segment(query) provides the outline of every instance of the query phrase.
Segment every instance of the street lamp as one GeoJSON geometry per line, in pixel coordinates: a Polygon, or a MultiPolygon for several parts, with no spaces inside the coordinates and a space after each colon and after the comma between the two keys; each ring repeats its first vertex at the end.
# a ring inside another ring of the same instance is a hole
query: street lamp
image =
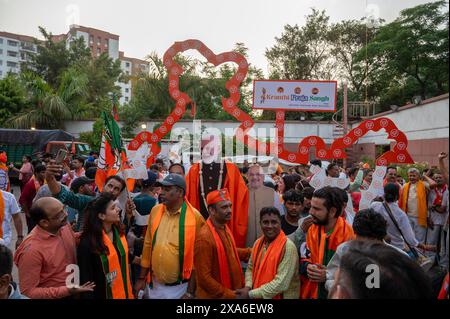
{"type": "Polygon", "coordinates": [[[32,130],[36,130],[36,128],[34,127],[29,128],[32,130]]]}
{"type": "Polygon", "coordinates": [[[148,127],[147,126],[145,123],[141,125],[142,130],[144,130],[148,127]]]}

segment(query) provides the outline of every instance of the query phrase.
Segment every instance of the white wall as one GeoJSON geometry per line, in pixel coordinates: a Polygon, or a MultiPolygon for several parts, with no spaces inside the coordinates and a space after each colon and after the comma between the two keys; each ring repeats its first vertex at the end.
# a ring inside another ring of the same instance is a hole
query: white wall
{"type": "MultiPolygon", "coordinates": [[[[449,138],[449,98],[448,98],[410,108],[403,109],[383,115],[375,117],[373,118],[385,117],[390,119],[395,123],[399,130],[404,132],[406,135],[408,140],[416,140],[442,138],[449,138]]],[[[387,133],[383,130],[376,132],[371,132],[359,139],[359,143],[389,144],[387,141],[387,133]]],[[[351,127],[353,128],[361,123],[356,123],[351,127]]]]}

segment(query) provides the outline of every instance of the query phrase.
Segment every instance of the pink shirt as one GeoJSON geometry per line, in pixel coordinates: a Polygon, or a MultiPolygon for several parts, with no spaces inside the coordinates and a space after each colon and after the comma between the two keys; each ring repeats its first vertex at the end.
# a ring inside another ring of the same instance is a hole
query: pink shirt
{"type": "Polygon", "coordinates": [[[24,174],[29,174],[33,173],[32,168],[32,167],[31,163],[28,162],[23,164],[20,170],[19,176],[19,180],[22,180],[24,174]]]}
{"type": "Polygon", "coordinates": [[[65,270],[68,264],[76,264],[76,236],[69,223],[61,228],[56,235],[49,233],[38,226],[34,227],[32,231],[18,248],[13,259],[19,271],[19,284],[22,294],[32,299],[56,299],[70,296],[69,289],[66,285],[66,278],[71,274],[65,270]]]}

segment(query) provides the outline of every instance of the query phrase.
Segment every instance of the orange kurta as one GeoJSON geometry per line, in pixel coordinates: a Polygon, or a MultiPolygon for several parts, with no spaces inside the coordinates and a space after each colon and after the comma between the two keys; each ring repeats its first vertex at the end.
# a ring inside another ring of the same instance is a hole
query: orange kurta
{"type": "MultiPolygon", "coordinates": [[[[194,261],[196,274],[197,286],[196,297],[202,299],[231,299],[235,298],[234,290],[244,287],[244,283],[241,274],[241,266],[234,256],[235,253],[232,240],[224,229],[216,229],[224,248],[228,263],[230,288],[227,288],[221,281],[219,258],[215,240],[211,231],[208,225],[204,225],[201,230],[196,239],[194,261]]],[[[242,260],[248,259],[251,249],[238,249],[239,258],[242,260]]]]}
{"type": "MultiPolygon", "coordinates": [[[[233,234],[237,247],[244,248],[247,234],[248,214],[248,207],[249,203],[248,190],[238,168],[233,163],[226,161],[227,174],[225,177],[223,188],[227,188],[231,197],[232,207],[232,217],[229,223],[229,226],[233,234]]],[[[199,162],[192,165],[186,178],[187,190],[186,197],[190,204],[198,210],[200,210],[200,205],[201,195],[198,191],[199,187],[199,162]]]]}

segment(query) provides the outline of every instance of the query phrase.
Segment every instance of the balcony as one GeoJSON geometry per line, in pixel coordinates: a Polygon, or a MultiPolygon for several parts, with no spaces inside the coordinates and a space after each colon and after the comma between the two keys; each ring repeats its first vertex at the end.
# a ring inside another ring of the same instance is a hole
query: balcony
{"type": "Polygon", "coordinates": [[[30,51],[32,52],[36,52],[36,50],[33,44],[27,43],[22,42],[20,48],[22,50],[30,51]]]}

